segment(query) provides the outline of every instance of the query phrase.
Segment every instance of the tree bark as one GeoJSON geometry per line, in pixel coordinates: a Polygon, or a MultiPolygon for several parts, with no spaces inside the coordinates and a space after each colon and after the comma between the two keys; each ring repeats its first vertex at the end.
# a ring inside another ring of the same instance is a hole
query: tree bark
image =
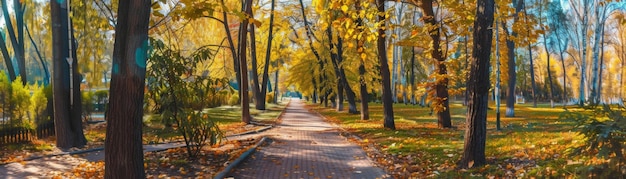
{"type": "Polygon", "coordinates": [[[433,49],[431,53],[432,57],[436,60],[436,72],[444,79],[437,83],[435,86],[437,100],[441,100],[441,105],[443,106],[443,110],[437,111],[438,125],[441,128],[452,128],[451,119],[449,108],[449,98],[448,85],[449,81],[447,77],[447,68],[445,64],[445,58],[442,52],[442,48],[440,44],[440,27],[435,16],[433,9],[433,4],[432,0],[423,0],[420,6],[424,13],[424,22],[433,26],[432,30],[429,33],[432,40],[433,49]]]}
{"type": "MultiPolygon", "coordinates": [[[[262,101],[261,103],[257,102],[256,109],[260,110],[264,110],[266,109],[266,105],[265,104],[269,78],[269,66],[271,58],[271,48],[273,37],[274,15],[275,0],[272,0],[271,3],[270,19],[268,40],[267,38],[268,43],[266,51],[266,57],[262,77],[261,91],[259,96],[261,96],[257,98],[257,101],[262,101]]],[[[276,95],[276,91],[275,94],[273,95],[276,95]]]]}
{"type": "MultiPolygon", "coordinates": [[[[83,147],[87,142],[85,138],[82,127],[81,111],[80,78],[78,72],[77,58],[71,58],[73,64],[71,69],[67,60],[70,56],[70,45],[75,46],[75,44],[70,44],[70,30],[67,11],[67,4],[61,4],[57,1],[51,1],[51,15],[53,39],[53,57],[54,61],[53,66],[54,70],[53,103],[55,126],[57,139],[56,143],[58,148],[65,149],[73,147],[83,147]],[[70,73],[73,73],[73,79],[70,78],[70,73]],[[75,87],[70,89],[70,83],[75,87]]],[[[75,57],[75,48],[73,48],[72,55],[75,57]]]]}
{"type": "Polygon", "coordinates": [[[258,67],[257,59],[256,46],[256,42],[255,25],[253,24],[249,24],[250,29],[249,33],[250,41],[250,53],[252,69],[250,71],[252,80],[252,84],[251,89],[252,90],[255,107],[256,109],[261,110],[263,109],[259,109],[260,104],[263,103],[263,108],[264,106],[265,101],[258,101],[261,100],[261,96],[265,96],[261,93],[259,86],[258,67]]]}
{"type": "MultiPolygon", "coordinates": [[[[321,58],[317,50],[314,48],[313,43],[313,33],[311,28],[306,17],[305,8],[302,0],[299,0],[301,13],[302,13],[304,23],[308,42],[309,46],[317,60],[319,67],[321,73],[323,68],[323,63],[321,58]]],[[[318,90],[317,86],[318,86],[316,82],[315,77],[313,77],[313,84],[314,88],[313,95],[313,103],[316,103],[316,101],[318,97],[317,90],[318,90]]],[[[324,82],[320,80],[319,82],[320,86],[324,82]]],[[[314,71],[313,74],[315,74],[314,71]]],[[[321,86],[320,89],[322,89],[321,86]]]]}
{"type": "MultiPolygon", "coordinates": [[[[364,42],[361,38],[356,40],[357,46],[356,45],[358,55],[360,59],[359,68],[359,82],[360,86],[361,108],[361,120],[369,120],[369,112],[368,101],[369,103],[368,95],[367,84],[365,80],[365,76],[364,76],[366,72],[365,67],[365,60],[361,57],[361,53],[365,53],[364,42]]],[[[361,35],[363,25],[362,18],[358,17],[356,21],[357,26],[356,33],[361,35]]],[[[379,0],[378,8],[379,12],[384,12],[384,1],[379,0]],[[379,11],[381,7],[382,5],[383,11],[379,11]]],[[[356,12],[361,10],[361,2],[358,0],[355,3],[356,12]]],[[[386,48],[383,43],[382,49],[386,52],[386,48]]],[[[383,29],[382,34],[385,34],[385,31],[383,29]]],[[[380,51],[381,47],[378,47],[380,51]]],[[[385,60],[386,58],[386,53],[385,54],[385,60]]],[[[378,21],[380,22],[382,20],[382,19],[378,21]]],[[[384,36],[381,38],[384,39],[384,36]]],[[[381,54],[381,51],[378,52],[381,54]]],[[[391,91],[388,93],[391,94],[391,91]]],[[[380,61],[380,56],[379,59],[380,61]]]]}
{"type": "MultiPolygon", "coordinates": [[[[233,67],[236,74],[236,80],[237,84],[241,84],[241,74],[239,70],[239,61],[237,49],[235,47],[234,41],[231,34],[228,22],[227,10],[223,10],[222,14],[223,18],[223,23],[227,38],[230,48],[233,59],[233,67]]],[[[220,5],[224,8],[226,7],[224,1],[225,0],[220,0],[220,5]]],[[[239,90],[239,95],[241,98],[241,90],[239,90]]]]}
{"type": "MultiPolygon", "coordinates": [[[[508,117],[514,117],[515,113],[514,108],[516,100],[516,95],[515,91],[516,87],[516,73],[515,69],[516,65],[515,60],[515,43],[511,37],[517,37],[517,33],[515,31],[509,32],[507,28],[506,22],[502,21],[504,31],[507,33],[506,39],[506,43],[508,51],[508,75],[509,79],[508,82],[506,107],[505,116],[508,117]]],[[[514,18],[514,23],[518,22],[519,17],[517,14],[520,12],[523,5],[523,0],[517,0],[512,2],[516,4],[514,18]]]]}
{"type": "Polygon", "coordinates": [[[0,38],[0,49],[2,53],[6,67],[9,76],[9,80],[13,82],[16,78],[15,68],[14,67],[5,42],[4,38],[0,38]]]}
{"type": "MultiPolygon", "coordinates": [[[[251,118],[249,110],[248,82],[247,66],[246,53],[247,35],[248,37],[247,27],[249,23],[249,19],[245,18],[240,25],[239,40],[239,45],[238,49],[239,53],[238,55],[239,59],[239,70],[241,75],[240,82],[240,92],[241,96],[240,97],[242,113],[242,117],[241,118],[244,123],[248,124],[251,122],[251,118]]],[[[244,7],[243,11],[250,16],[252,15],[252,0],[245,0],[244,7]]]]}
{"type": "Polygon", "coordinates": [[[6,0],[1,0],[2,5],[2,9],[5,22],[5,26],[8,32],[8,37],[12,43],[11,42],[14,52],[15,58],[17,59],[17,63],[19,71],[19,75],[24,85],[28,83],[26,72],[25,62],[25,58],[23,38],[23,26],[24,22],[23,17],[23,11],[22,4],[20,0],[15,0],[13,1],[16,26],[18,33],[16,34],[13,24],[8,11],[8,6],[6,0]]]}
{"type": "MultiPolygon", "coordinates": [[[[378,36],[377,43],[378,53],[378,57],[380,68],[380,72],[382,79],[382,83],[383,93],[382,95],[384,128],[395,130],[396,129],[395,125],[394,118],[391,88],[390,85],[390,74],[388,64],[387,53],[385,46],[385,31],[383,27],[378,29],[378,36]]],[[[385,22],[385,16],[383,12],[385,12],[384,0],[378,0],[377,6],[379,14],[379,22],[385,22]]]]}
{"type": "Polygon", "coordinates": [[[494,18],[494,0],[477,0],[476,20],[474,24],[473,40],[474,44],[469,77],[467,84],[470,96],[470,100],[468,106],[468,110],[466,118],[467,124],[467,128],[465,134],[464,149],[462,158],[457,164],[457,168],[471,168],[481,166],[486,163],[485,153],[486,135],[486,123],[490,82],[489,77],[490,59],[493,33],[491,28],[494,18]]]}
{"type": "Polygon", "coordinates": [[[341,64],[343,61],[343,38],[339,37],[338,36],[337,53],[337,64],[339,72],[339,77],[341,80],[342,86],[345,92],[349,107],[347,111],[351,114],[357,114],[360,112],[357,110],[356,103],[356,95],[347,80],[343,66],[341,64]]]}
{"type": "Polygon", "coordinates": [[[530,69],[529,67],[530,73],[531,83],[532,89],[533,103],[533,107],[537,107],[537,96],[536,98],[537,89],[535,80],[534,65],[532,55],[532,49],[530,44],[528,44],[529,59],[530,65],[530,69]]]}
{"type": "Polygon", "coordinates": [[[116,27],[110,94],[110,102],[107,117],[107,125],[105,145],[106,150],[105,155],[105,178],[109,179],[118,178],[145,178],[143,158],[142,133],[142,128],[144,93],[148,44],[148,31],[151,2],[150,0],[128,0],[126,1],[119,1],[118,16],[116,27]]]}

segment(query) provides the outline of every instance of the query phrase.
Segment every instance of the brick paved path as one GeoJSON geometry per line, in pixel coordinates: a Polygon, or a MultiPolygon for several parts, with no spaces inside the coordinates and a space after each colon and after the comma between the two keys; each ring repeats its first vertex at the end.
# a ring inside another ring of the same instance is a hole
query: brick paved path
{"type": "Polygon", "coordinates": [[[370,179],[387,177],[383,170],[375,166],[360,146],[349,142],[343,137],[339,135],[339,129],[332,126],[317,115],[306,110],[302,102],[294,99],[286,109],[282,124],[267,132],[272,141],[269,145],[260,148],[244,162],[228,175],[236,179],[245,178],[266,178],[270,179],[285,178],[318,178],[322,179],[335,178],[359,178],[370,179]]]}

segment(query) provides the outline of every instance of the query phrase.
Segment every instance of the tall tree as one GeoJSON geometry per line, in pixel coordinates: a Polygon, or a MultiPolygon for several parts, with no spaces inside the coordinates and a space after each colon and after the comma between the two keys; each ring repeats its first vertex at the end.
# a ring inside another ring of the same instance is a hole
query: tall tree
{"type": "MultiPolygon", "coordinates": [[[[507,95],[505,117],[512,117],[516,115],[514,111],[516,92],[515,94],[516,84],[516,74],[515,51],[516,45],[513,39],[517,37],[517,32],[511,28],[511,31],[508,30],[507,24],[503,18],[502,23],[503,29],[506,34],[506,44],[508,52],[507,54],[508,60],[508,78],[509,78],[507,91],[507,95]]],[[[523,0],[514,0],[513,3],[515,6],[515,12],[512,17],[514,18],[513,23],[517,23],[519,19],[518,15],[522,8],[523,0]]]]}
{"type": "Polygon", "coordinates": [[[11,17],[8,10],[7,0],[0,0],[2,7],[3,15],[7,31],[8,31],[8,36],[11,42],[13,48],[19,71],[19,75],[24,85],[28,84],[25,61],[24,40],[24,8],[21,0],[13,0],[13,12],[15,16],[15,27],[17,30],[16,34],[11,17]]]}
{"type": "MultiPolygon", "coordinates": [[[[266,95],[268,86],[269,78],[269,66],[271,58],[271,47],[273,38],[274,16],[275,0],[271,0],[271,7],[270,16],[269,31],[268,35],[266,53],[265,57],[266,57],[264,66],[263,70],[261,88],[260,94],[257,98],[257,101],[262,101],[261,103],[257,102],[257,104],[256,109],[263,110],[265,110],[266,106],[265,107],[266,95]]],[[[276,85],[278,84],[273,84],[276,85]]]]}
{"type": "Polygon", "coordinates": [[[584,106],[586,98],[585,91],[586,76],[587,62],[587,37],[588,32],[590,17],[589,12],[593,6],[591,0],[571,0],[573,1],[568,1],[570,5],[570,10],[574,11],[574,13],[571,13],[577,21],[569,21],[576,24],[574,24],[575,29],[573,33],[575,33],[574,38],[575,39],[571,41],[577,40],[574,46],[579,49],[580,61],[580,74],[579,93],[578,106],[584,106]]]}
{"type": "MultiPolygon", "coordinates": [[[[356,38],[356,46],[360,61],[358,70],[359,72],[360,96],[361,96],[361,120],[369,120],[369,109],[368,105],[369,99],[368,95],[367,84],[365,78],[366,71],[365,66],[365,61],[366,55],[364,45],[365,41],[364,38],[356,38]]],[[[356,20],[356,34],[361,34],[364,28],[363,19],[359,16],[356,20]]],[[[386,47],[384,43],[382,47],[384,51],[380,51],[380,44],[378,44],[379,53],[379,62],[383,57],[386,65],[387,59],[386,53],[386,47]],[[381,58],[380,55],[385,55],[381,58]]],[[[384,1],[379,0],[377,5],[378,7],[379,13],[384,13],[384,1]]],[[[355,3],[355,8],[358,13],[362,10],[362,1],[358,0],[355,3]]],[[[385,39],[385,31],[379,31],[379,38],[385,39]]],[[[384,22],[384,17],[381,19],[379,19],[379,22],[384,22]]],[[[388,94],[391,95],[391,88],[388,94]]],[[[385,93],[383,90],[383,96],[385,93]]]]}
{"type": "Polygon", "coordinates": [[[440,43],[441,35],[440,29],[441,27],[433,10],[433,0],[422,0],[420,6],[424,13],[424,17],[422,17],[425,23],[431,26],[431,30],[428,32],[432,40],[432,47],[435,48],[431,51],[431,55],[436,61],[435,65],[438,76],[438,78],[444,78],[442,79],[437,79],[435,86],[436,99],[441,107],[437,110],[438,126],[442,128],[452,128],[451,119],[449,108],[449,98],[448,85],[449,81],[447,76],[447,68],[445,63],[446,57],[443,53],[441,47],[440,43]]]}
{"type": "Polygon", "coordinates": [[[466,119],[467,123],[467,128],[465,134],[464,149],[462,158],[457,164],[457,168],[470,168],[484,165],[486,162],[485,154],[486,134],[486,123],[488,104],[490,81],[489,76],[491,50],[493,34],[492,25],[493,25],[495,5],[494,0],[477,0],[476,16],[474,24],[473,40],[474,44],[469,77],[467,84],[470,100],[468,106],[466,119]]]}
{"type": "Polygon", "coordinates": [[[50,1],[53,41],[53,62],[54,75],[53,94],[54,98],[53,102],[54,116],[57,141],[57,147],[65,149],[73,147],[83,147],[87,142],[84,135],[82,125],[81,112],[80,77],[78,71],[78,67],[76,55],[75,46],[68,16],[69,8],[67,1],[50,1]]]}
{"type": "Polygon", "coordinates": [[[379,23],[383,24],[378,30],[377,49],[378,47],[378,59],[380,67],[380,73],[382,78],[383,98],[383,111],[384,127],[394,130],[396,129],[395,126],[393,109],[392,96],[390,84],[390,74],[388,64],[387,53],[385,43],[385,26],[384,26],[386,19],[384,0],[378,0],[377,6],[379,14],[379,23]]]}
{"type": "Polygon", "coordinates": [[[112,73],[110,89],[110,98],[109,109],[107,112],[107,125],[105,145],[106,150],[105,157],[105,178],[145,178],[143,158],[142,133],[142,125],[145,81],[148,44],[148,30],[151,6],[151,0],[123,0],[119,1],[117,22],[115,30],[115,36],[112,73]]]}
{"type": "MultiPolygon", "coordinates": [[[[305,32],[306,34],[309,47],[317,60],[318,66],[321,72],[323,68],[323,62],[318,52],[315,48],[313,44],[313,40],[314,34],[313,36],[313,31],[310,26],[308,21],[307,18],[304,5],[302,0],[299,0],[301,13],[302,13],[303,21],[305,28],[305,32]]],[[[316,102],[318,96],[317,94],[318,88],[318,82],[321,84],[324,82],[322,80],[318,80],[317,81],[315,77],[312,80],[314,89],[313,90],[313,103],[317,103],[316,102]]],[[[322,87],[319,88],[320,89],[322,89],[322,87]]],[[[314,74],[314,69],[313,72],[314,74]]],[[[320,79],[322,78],[321,76],[320,79]]]]}
{"type": "Polygon", "coordinates": [[[569,20],[563,11],[560,2],[554,1],[549,3],[547,13],[547,24],[550,30],[549,41],[552,45],[549,46],[556,48],[554,49],[559,53],[559,57],[561,62],[561,66],[563,71],[563,93],[562,98],[563,108],[566,108],[567,102],[567,76],[564,55],[569,45],[569,38],[567,38],[567,24],[569,20]]]}
{"type": "MultiPolygon", "coordinates": [[[[543,14],[544,10],[544,6],[549,6],[543,1],[540,2],[539,13],[539,24],[543,32],[542,34],[544,49],[545,53],[546,51],[547,62],[546,66],[548,75],[548,80],[550,90],[549,92],[550,104],[551,108],[554,108],[554,87],[552,79],[552,75],[550,62],[551,56],[547,35],[548,31],[547,33],[546,27],[543,22],[544,22],[544,18],[543,14]]],[[[525,12],[527,15],[526,6],[525,8],[525,12]]],[[[565,73],[564,76],[566,76],[565,73]]]]}
{"type": "Polygon", "coordinates": [[[248,32],[247,28],[249,23],[252,16],[252,0],[246,0],[242,5],[242,12],[245,12],[245,19],[241,22],[239,30],[239,43],[238,50],[240,78],[240,97],[242,113],[242,122],[249,124],[251,122],[251,118],[249,109],[248,85],[247,81],[248,81],[246,53],[247,40],[248,32]]]}

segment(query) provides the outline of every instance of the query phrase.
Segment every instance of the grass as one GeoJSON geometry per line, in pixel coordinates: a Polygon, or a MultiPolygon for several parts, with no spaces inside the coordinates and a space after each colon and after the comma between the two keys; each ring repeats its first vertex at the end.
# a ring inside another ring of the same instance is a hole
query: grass
{"type": "MultiPolygon", "coordinates": [[[[495,130],[495,107],[491,105],[488,114],[486,153],[489,165],[471,170],[455,170],[456,162],[460,160],[463,150],[466,107],[457,103],[451,104],[452,123],[457,129],[438,129],[436,115],[430,115],[430,108],[400,104],[394,104],[395,131],[383,128],[382,113],[382,104],[370,103],[370,120],[360,120],[360,115],[354,115],[314,105],[311,106],[332,121],[362,138],[387,154],[411,160],[408,164],[421,167],[410,173],[412,177],[427,176],[447,177],[498,176],[521,177],[531,175],[560,177],[573,175],[576,167],[568,164],[571,160],[566,151],[570,147],[577,144],[582,138],[573,130],[574,120],[558,118],[565,111],[560,106],[555,108],[543,107],[535,108],[530,104],[517,104],[515,108],[516,117],[504,117],[504,107],[501,108],[501,131],[495,130]]],[[[402,167],[411,170],[410,165],[402,167]]],[[[581,109],[569,109],[575,111],[581,109]]]]}
{"type": "MultiPolygon", "coordinates": [[[[255,126],[247,125],[241,121],[241,110],[239,106],[223,106],[214,108],[208,108],[203,111],[208,114],[211,119],[216,121],[219,127],[225,135],[229,135],[241,133],[250,130],[254,130],[261,127],[255,126]]],[[[21,156],[24,158],[32,153],[43,153],[52,151],[55,148],[53,144],[56,140],[52,139],[40,140],[24,143],[3,145],[0,149],[0,163],[12,162],[14,157],[21,156]]],[[[149,144],[169,142],[183,139],[174,128],[165,128],[157,118],[151,117],[151,115],[146,115],[146,120],[144,121],[143,134],[144,144],[149,144]]],[[[276,123],[280,115],[286,106],[286,102],[279,104],[266,104],[266,110],[256,110],[251,103],[250,112],[256,122],[271,124],[276,123]]],[[[106,124],[103,123],[89,125],[85,128],[84,133],[88,143],[86,148],[103,147],[106,134],[106,124]]]]}

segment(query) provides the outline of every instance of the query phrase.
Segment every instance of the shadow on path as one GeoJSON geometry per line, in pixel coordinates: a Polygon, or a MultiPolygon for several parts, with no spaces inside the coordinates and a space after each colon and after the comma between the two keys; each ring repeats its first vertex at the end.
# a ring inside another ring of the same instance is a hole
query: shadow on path
{"type": "Polygon", "coordinates": [[[228,175],[236,179],[245,178],[339,178],[385,178],[389,177],[369,159],[361,147],[348,141],[343,137],[339,135],[339,129],[324,121],[321,117],[304,109],[304,103],[293,98],[282,119],[283,122],[274,129],[268,131],[271,143],[258,149],[255,153],[228,175]]]}

